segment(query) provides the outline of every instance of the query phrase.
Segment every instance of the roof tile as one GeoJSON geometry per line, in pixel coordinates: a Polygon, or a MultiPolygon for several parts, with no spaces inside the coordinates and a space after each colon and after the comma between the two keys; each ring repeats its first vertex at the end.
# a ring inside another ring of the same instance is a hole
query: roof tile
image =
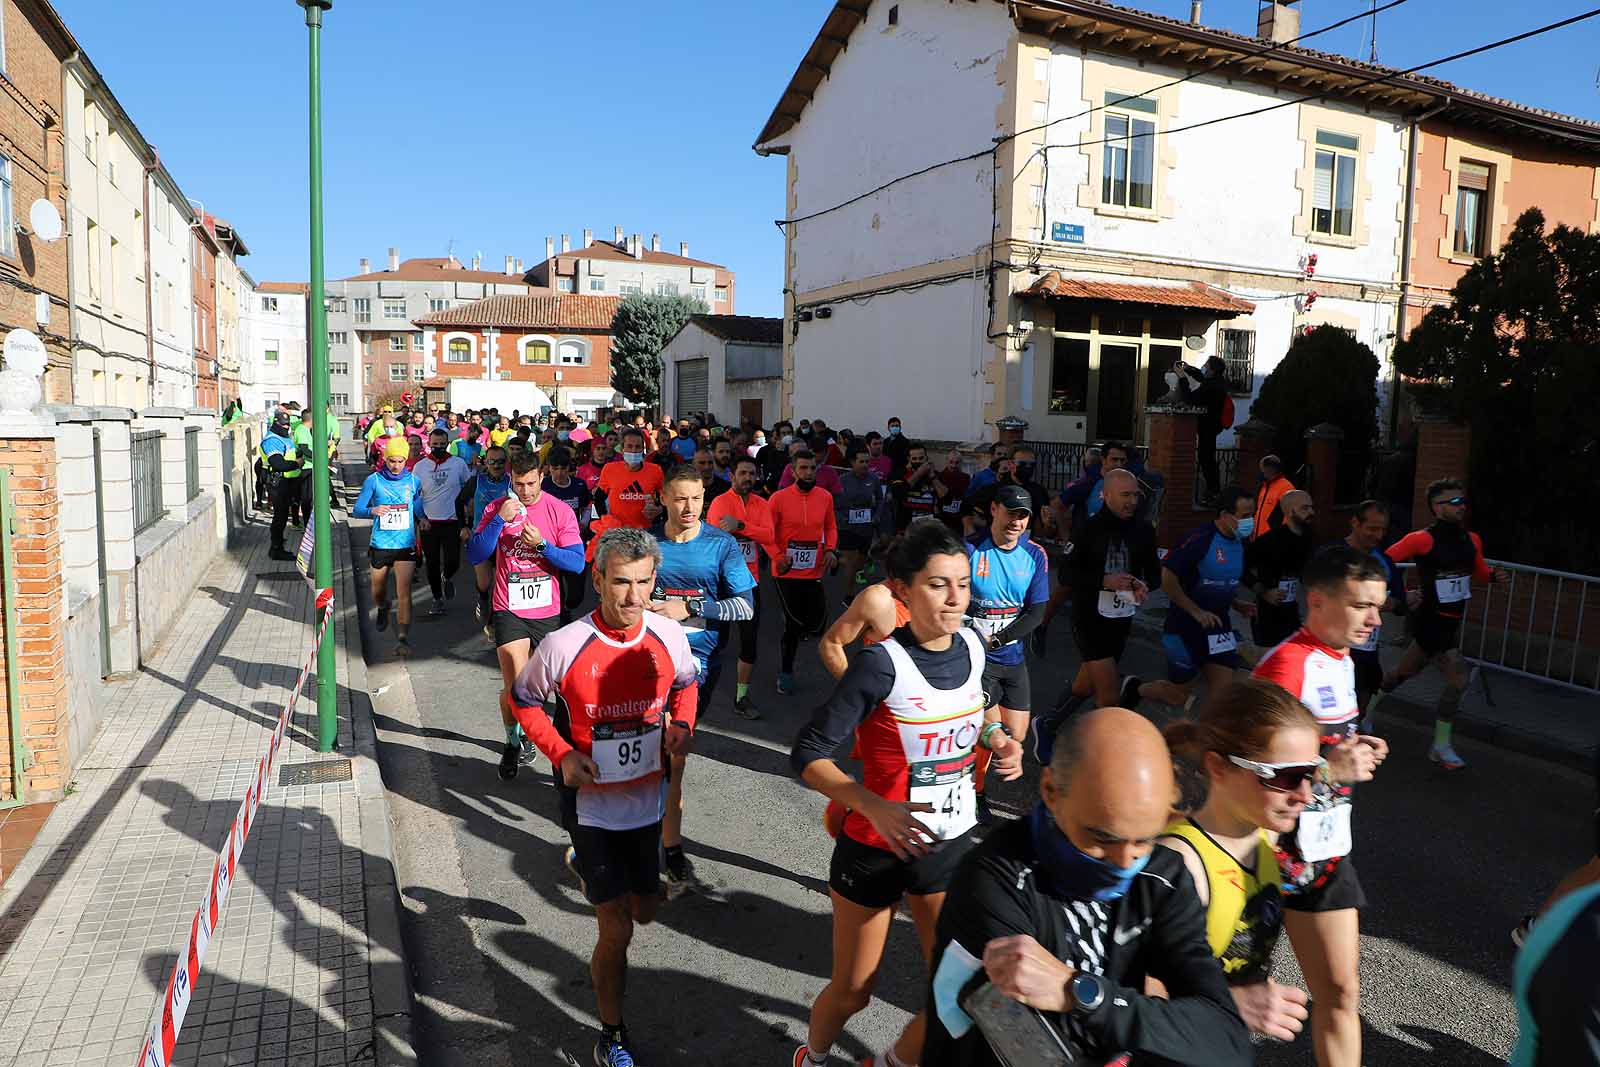
{"type": "Polygon", "coordinates": [[[609,330],[621,301],[621,297],[606,297],[540,293],[532,295],[496,295],[414,320],[418,326],[484,326],[525,328],[609,330]]]}
{"type": "Polygon", "coordinates": [[[1249,314],[1255,311],[1255,305],[1235,297],[1224,291],[1195,281],[1182,285],[1138,284],[1086,280],[1062,277],[1059,272],[1051,271],[1024,291],[1022,295],[1166,306],[1218,312],[1229,315],[1249,314]]]}

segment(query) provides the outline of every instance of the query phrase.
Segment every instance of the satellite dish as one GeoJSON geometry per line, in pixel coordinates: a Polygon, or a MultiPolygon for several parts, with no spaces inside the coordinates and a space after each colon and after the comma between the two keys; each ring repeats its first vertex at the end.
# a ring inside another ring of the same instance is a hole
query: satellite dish
{"type": "Polygon", "coordinates": [[[62,236],[63,230],[61,217],[53,205],[48,200],[40,199],[33,202],[29,210],[29,224],[34,234],[40,239],[51,244],[62,236]]]}
{"type": "Polygon", "coordinates": [[[1189,335],[1185,340],[1186,347],[1192,351],[1202,351],[1206,345],[1206,336],[1197,334],[1195,335],[1189,335]]]}

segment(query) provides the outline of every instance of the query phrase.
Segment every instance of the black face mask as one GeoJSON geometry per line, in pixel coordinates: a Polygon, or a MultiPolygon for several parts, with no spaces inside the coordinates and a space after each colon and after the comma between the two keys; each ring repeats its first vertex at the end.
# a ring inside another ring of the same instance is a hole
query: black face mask
{"type": "Polygon", "coordinates": [[[431,450],[432,457],[437,461],[442,461],[448,457],[448,451],[447,447],[436,448],[431,450]]]}
{"type": "Polygon", "coordinates": [[[1018,481],[1026,481],[1031,480],[1037,465],[1033,463],[1018,463],[1015,468],[1016,477],[1018,481]]]}
{"type": "Polygon", "coordinates": [[[801,480],[797,478],[794,484],[799,488],[801,492],[808,492],[816,485],[815,478],[801,480]]]}

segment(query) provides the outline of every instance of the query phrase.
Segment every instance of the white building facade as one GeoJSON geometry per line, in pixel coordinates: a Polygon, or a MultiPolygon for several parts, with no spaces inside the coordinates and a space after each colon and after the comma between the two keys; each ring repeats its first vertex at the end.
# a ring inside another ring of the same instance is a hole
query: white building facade
{"type": "Polygon", "coordinates": [[[265,282],[251,286],[248,274],[241,272],[240,277],[244,284],[240,294],[239,326],[241,338],[240,396],[246,413],[263,412],[281,402],[296,401],[304,406],[308,402],[307,297],[309,287],[304,283],[265,282]]]}
{"type": "Polygon", "coordinates": [[[693,413],[712,412],[722,425],[739,425],[748,420],[759,426],[768,427],[779,418],[783,377],[783,319],[728,315],[693,315],[662,349],[661,411],[679,419],[693,413]]]}
{"type": "Polygon", "coordinates": [[[1354,88],[1313,104],[1296,99],[1350,81],[1344,61],[1288,47],[1259,59],[1264,41],[1107,5],[901,0],[859,12],[837,4],[755,147],[788,158],[784,415],[825,417],[833,425],[874,426],[897,414],[916,435],[949,440],[989,439],[996,418],[1020,416],[1032,439],[1077,442],[1117,437],[1143,440],[1142,408],[1166,391],[1163,375],[1176,359],[1226,358],[1239,422],[1247,419],[1250,398],[1301,330],[1326,322],[1348,329],[1386,363],[1392,347],[1399,287],[1408,116],[1421,96],[1390,85],[1354,88]],[[1211,74],[1221,52],[1240,59],[1211,74]]]}
{"type": "Polygon", "coordinates": [[[149,214],[150,278],[149,299],[156,372],[153,399],[154,406],[191,408],[195,406],[196,382],[194,333],[196,326],[193,297],[192,230],[198,217],[163,169],[146,175],[149,214]]]}

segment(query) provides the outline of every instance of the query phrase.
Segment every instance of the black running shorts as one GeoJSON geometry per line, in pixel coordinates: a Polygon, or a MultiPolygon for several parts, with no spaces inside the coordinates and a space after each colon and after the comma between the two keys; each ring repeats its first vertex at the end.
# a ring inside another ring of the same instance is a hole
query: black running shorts
{"type": "Polygon", "coordinates": [[[1090,662],[1098,660],[1121,660],[1131,631],[1133,619],[1107,619],[1094,610],[1094,601],[1090,601],[1088,611],[1075,608],[1072,614],[1072,631],[1082,662],[1090,662]]]}
{"type": "Polygon", "coordinates": [[[983,669],[982,682],[988,707],[998,705],[1003,708],[1016,711],[1028,711],[1031,707],[1031,686],[1027,663],[1002,664],[986,661],[983,669]]]}
{"type": "Polygon", "coordinates": [[[972,830],[960,837],[941,843],[925,856],[904,862],[889,851],[861,843],[843,833],[839,835],[831,858],[829,884],[840,896],[863,907],[875,909],[894,906],[906,895],[926,896],[945,892],[957,866],[976,843],[972,830]]]}
{"type": "Polygon", "coordinates": [[[571,824],[569,830],[575,854],[575,866],[584,883],[585,896],[592,905],[605,904],[629,893],[639,896],[652,896],[660,891],[660,821],[636,829],[615,830],[571,824]]]}
{"type": "Polygon", "coordinates": [[[397,562],[406,562],[415,563],[417,558],[415,547],[410,547],[399,549],[388,549],[373,547],[369,547],[369,561],[371,568],[375,570],[387,568],[397,562]]]}
{"type": "Polygon", "coordinates": [[[1460,643],[1461,620],[1444,617],[1424,611],[1420,611],[1409,615],[1410,635],[1426,655],[1431,658],[1458,648],[1460,643]]]}
{"type": "Polygon", "coordinates": [[[497,648],[524,639],[531,641],[533,647],[560,627],[560,622],[558,616],[538,620],[526,619],[509,611],[494,611],[492,620],[494,641],[497,648]]]}
{"type": "Polygon", "coordinates": [[[1348,856],[1329,864],[1315,880],[1299,891],[1292,891],[1288,885],[1283,887],[1282,904],[1285,909],[1303,912],[1324,912],[1364,907],[1367,901],[1352,861],[1348,856]]]}

